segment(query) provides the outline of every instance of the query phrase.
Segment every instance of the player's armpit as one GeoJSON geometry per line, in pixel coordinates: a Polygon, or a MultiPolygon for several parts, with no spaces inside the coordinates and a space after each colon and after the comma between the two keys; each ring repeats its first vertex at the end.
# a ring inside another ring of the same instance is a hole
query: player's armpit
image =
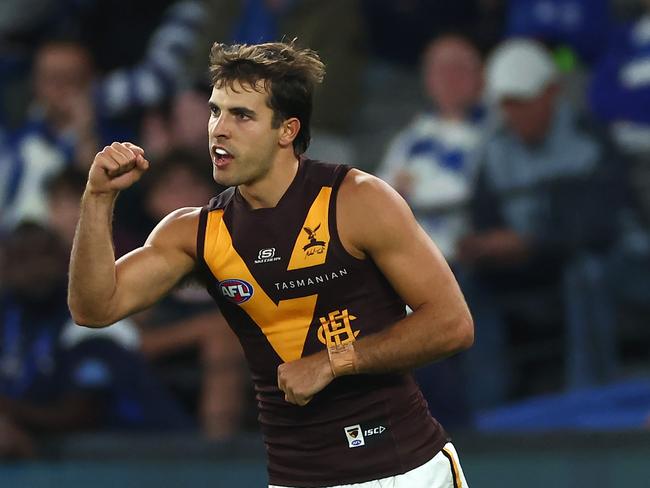
{"type": "Polygon", "coordinates": [[[357,372],[375,372],[404,370],[437,360],[469,347],[473,341],[473,325],[471,316],[457,282],[443,256],[416,221],[409,207],[399,194],[382,180],[353,169],[342,183],[337,202],[337,222],[342,243],[351,254],[371,258],[404,301],[414,310],[413,314],[384,331],[356,342],[355,350],[358,357],[357,372]]]}

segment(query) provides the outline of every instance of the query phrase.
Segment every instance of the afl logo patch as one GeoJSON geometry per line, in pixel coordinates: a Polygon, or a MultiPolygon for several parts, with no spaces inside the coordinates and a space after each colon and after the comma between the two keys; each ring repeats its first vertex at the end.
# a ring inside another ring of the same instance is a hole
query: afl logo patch
{"type": "Polygon", "coordinates": [[[237,279],[230,279],[219,282],[219,287],[221,294],[228,300],[239,305],[249,300],[253,295],[253,286],[245,281],[237,279]]]}

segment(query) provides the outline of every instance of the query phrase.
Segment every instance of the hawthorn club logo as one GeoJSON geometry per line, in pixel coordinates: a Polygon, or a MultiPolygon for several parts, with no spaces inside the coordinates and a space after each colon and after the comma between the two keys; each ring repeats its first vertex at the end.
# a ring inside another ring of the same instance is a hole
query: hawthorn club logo
{"type": "Polygon", "coordinates": [[[361,427],[359,424],[355,425],[344,427],[344,431],[348,442],[349,448],[361,447],[365,445],[365,442],[361,427]]]}
{"type": "Polygon", "coordinates": [[[321,240],[317,240],[316,233],[321,226],[320,222],[313,230],[306,226],[302,229],[307,233],[309,241],[303,248],[307,256],[310,256],[314,254],[321,254],[325,251],[326,242],[321,240]]]}

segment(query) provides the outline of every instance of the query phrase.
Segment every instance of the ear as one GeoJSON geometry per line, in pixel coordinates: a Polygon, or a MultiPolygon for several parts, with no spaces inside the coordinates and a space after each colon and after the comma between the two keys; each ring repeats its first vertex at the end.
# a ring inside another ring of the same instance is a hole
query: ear
{"type": "Polygon", "coordinates": [[[287,119],[282,122],[280,129],[280,137],[279,142],[280,146],[285,147],[291,146],[294,140],[297,136],[300,130],[301,126],[299,119],[293,117],[287,119]]]}

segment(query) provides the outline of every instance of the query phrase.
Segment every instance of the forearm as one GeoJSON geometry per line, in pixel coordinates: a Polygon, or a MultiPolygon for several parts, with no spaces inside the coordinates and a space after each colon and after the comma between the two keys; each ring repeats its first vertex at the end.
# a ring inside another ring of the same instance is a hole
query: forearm
{"type": "Polygon", "coordinates": [[[285,394],[285,401],[301,406],[306,404],[336,377],[357,374],[377,374],[409,371],[425,364],[442,359],[471,346],[473,339],[473,325],[468,310],[461,310],[456,314],[451,313],[437,314],[433,306],[422,306],[416,309],[414,313],[385,330],[339,347],[332,347],[296,361],[281,364],[278,368],[278,386],[285,394]]]}
{"type": "Polygon", "coordinates": [[[82,199],[80,220],[75,235],[71,257],[68,300],[70,309],[75,321],[80,324],[103,323],[105,318],[109,316],[111,299],[114,294],[116,285],[114,249],[112,239],[112,216],[116,193],[108,193],[96,194],[86,191],[82,199]]]}
{"type": "Polygon", "coordinates": [[[438,361],[470,347],[473,341],[473,323],[469,312],[462,310],[452,314],[439,315],[428,306],[424,305],[411,314],[390,327],[378,333],[370,335],[354,342],[354,374],[371,374],[408,371],[429,363],[438,361]]]}

